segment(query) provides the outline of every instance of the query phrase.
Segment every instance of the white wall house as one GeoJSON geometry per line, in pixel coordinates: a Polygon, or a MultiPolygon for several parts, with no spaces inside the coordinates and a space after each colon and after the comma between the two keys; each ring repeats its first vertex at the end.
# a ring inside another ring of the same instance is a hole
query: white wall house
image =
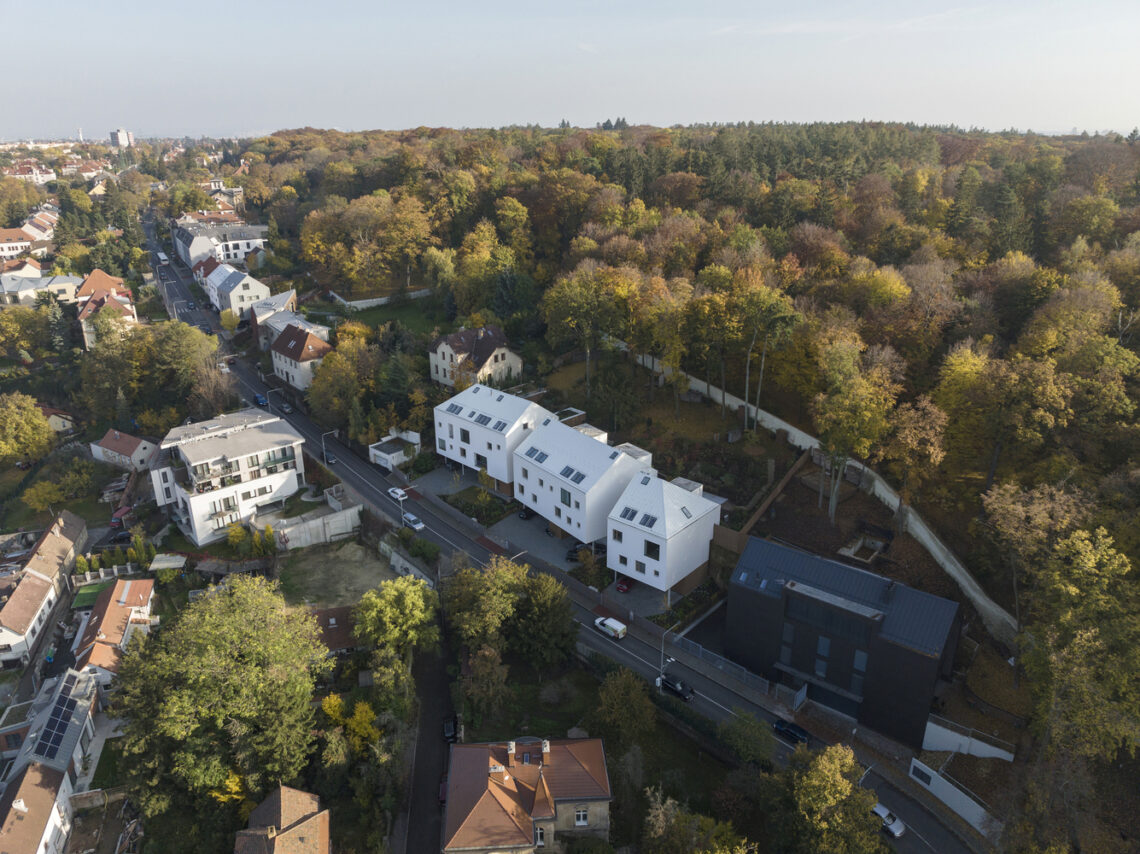
{"type": "Polygon", "coordinates": [[[390,428],[388,436],[383,440],[369,446],[369,461],[374,464],[390,471],[402,463],[411,461],[420,451],[421,445],[420,433],[413,431],[398,431],[394,428],[390,428]]]}
{"type": "Polygon", "coordinates": [[[670,482],[657,477],[652,470],[644,470],[631,480],[609,513],[609,531],[607,539],[607,565],[613,570],[662,591],[668,591],[680,585],[685,593],[699,582],[702,570],[707,565],[714,527],[720,518],[720,505],[704,497],[700,483],[681,478],[670,482]]]}
{"type": "Polygon", "coordinates": [[[270,293],[269,287],[247,273],[238,270],[228,264],[221,264],[205,278],[204,289],[212,305],[219,311],[229,309],[243,319],[247,319],[252,305],[269,297],[270,293]]]}
{"type": "Polygon", "coordinates": [[[432,379],[442,385],[463,387],[475,383],[489,383],[500,385],[510,380],[521,376],[523,365],[522,358],[510,350],[504,333],[498,326],[487,326],[474,329],[464,329],[436,340],[429,351],[429,372],[432,379]]]}
{"type": "Polygon", "coordinates": [[[126,434],[113,428],[108,430],[104,437],[97,442],[90,443],[90,448],[94,459],[129,470],[140,471],[145,469],[155,449],[153,442],[126,434]]]}
{"type": "Polygon", "coordinates": [[[234,522],[248,523],[261,506],[285,499],[297,492],[304,480],[302,449],[304,438],[286,422],[269,413],[252,408],[172,429],[163,440],[151,463],[151,477],[158,506],[169,506],[172,517],[187,536],[200,545],[223,538],[228,525],[234,522]]]}
{"type": "Polygon", "coordinates": [[[24,573],[14,585],[0,585],[0,591],[7,599],[0,608],[0,666],[6,669],[13,669],[24,665],[28,660],[36,640],[44,629],[57,598],[53,584],[33,573],[24,573]]]}
{"type": "Polygon", "coordinates": [[[315,371],[332,348],[326,341],[317,337],[302,327],[290,325],[274,340],[271,349],[274,374],[300,392],[308,389],[312,382],[315,371]]]}
{"type": "Polygon", "coordinates": [[[70,304],[75,302],[77,291],[83,281],[82,277],[70,276],[54,276],[42,277],[26,275],[18,272],[0,275],[0,305],[16,305],[33,306],[40,293],[49,293],[56,297],[57,301],[70,304]]]}
{"type": "Polygon", "coordinates": [[[607,516],[631,479],[652,464],[652,454],[629,443],[614,447],[607,445],[605,433],[589,425],[572,427],[553,419],[543,424],[514,452],[515,498],[544,517],[554,527],[585,543],[590,543],[607,536],[607,516]]]}
{"type": "Polygon", "coordinates": [[[172,229],[172,240],[177,256],[191,269],[197,262],[213,256],[218,262],[244,264],[245,256],[255,248],[265,247],[269,226],[259,225],[232,225],[184,224],[172,229]]]}
{"type": "Polygon", "coordinates": [[[542,422],[554,419],[554,415],[534,402],[481,385],[473,385],[435,407],[434,413],[437,454],[470,468],[486,470],[497,482],[497,488],[506,491],[515,480],[514,451],[542,422]]]}
{"type": "Polygon", "coordinates": [[[14,258],[30,251],[32,243],[32,238],[19,228],[0,228],[0,260],[6,260],[14,258]]]}

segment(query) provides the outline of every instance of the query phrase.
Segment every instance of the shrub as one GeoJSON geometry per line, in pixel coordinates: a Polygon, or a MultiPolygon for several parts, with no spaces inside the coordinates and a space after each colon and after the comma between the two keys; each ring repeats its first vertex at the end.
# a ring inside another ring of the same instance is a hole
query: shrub
{"type": "Polygon", "coordinates": [[[409,547],[409,552],[413,557],[417,557],[430,564],[434,562],[438,557],[440,553],[440,547],[436,544],[423,539],[416,538],[411,543],[409,547]]]}
{"type": "Polygon", "coordinates": [[[438,464],[439,459],[433,451],[422,451],[416,455],[412,463],[412,470],[418,474],[425,474],[435,469],[438,464]]]}
{"type": "Polygon", "coordinates": [[[75,573],[80,574],[86,573],[89,569],[89,564],[87,558],[83,555],[79,555],[76,557],[75,568],[75,573]]]}

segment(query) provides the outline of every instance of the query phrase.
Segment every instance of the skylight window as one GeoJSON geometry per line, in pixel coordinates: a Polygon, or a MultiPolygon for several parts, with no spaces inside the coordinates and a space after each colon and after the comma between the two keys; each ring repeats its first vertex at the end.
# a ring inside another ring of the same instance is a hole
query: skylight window
{"type": "Polygon", "coordinates": [[[507,422],[500,420],[493,425],[493,430],[500,432],[504,432],[507,425],[507,422]]]}
{"type": "Polygon", "coordinates": [[[534,458],[538,452],[538,448],[536,446],[532,446],[526,451],[525,455],[529,458],[534,458]]]}
{"type": "Polygon", "coordinates": [[[463,408],[460,404],[453,403],[448,406],[446,411],[451,414],[457,414],[462,412],[463,408]]]}
{"type": "Polygon", "coordinates": [[[609,459],[611,460],[615,459],[619,456],[620,452],[616,450],[609,455],[609,459]]]}
{"type": "Polygon", "coordinates": [[[686,518],[690,519],[692,518],[692,514],[688,508],[683,505],[680,509],[682,513],[686,518]]]}
{"type": "Polygon", "coordinates": [[[541,463],[545,462],[548,457],[548,454],[544,452],[540,452],[536,457],[536,462],[541,463]]]}
{"type": "Polygon", "coordinates": [[[650,482],[651,478],[648,476],[644,476],[641,481],[642,486],[643,485],[648,485],[650,482]]]}
{"type": "Polygon", "coordinates": [[[497,396],[496,401],[499,402],[503,401],[504,397],[505,396],[501,394],[497,396]]]}
{"type": "Polygon", "coordinates": [[[576,484],[580,484],[584,479],[586,475],[582,472],[576,472],[571,478],[572,482],[576,484]]]}
{"type": "Polygon", "coordinates": [[[652,529],[658,518],[649,514],[644,514],[638,523],[642,526],[652,529]]]}
{"type": "Polygon", "coordinates": [[[485,414],[481,414],[475,419],[477,424],[484,426],[491,422],[491,417],[485,414]]]}
{"type": "Polygon", "coordinates": [[[560,476],[568,478],[575,472],[572,466],[567,465],[560,471],[560,476]]]}
{"type": "Polygon", "coordinates": [[[636,518],[637,512],[634,508],[626,506],[621,512],[620,517],[624,520],[631,521],[636,518]]]}

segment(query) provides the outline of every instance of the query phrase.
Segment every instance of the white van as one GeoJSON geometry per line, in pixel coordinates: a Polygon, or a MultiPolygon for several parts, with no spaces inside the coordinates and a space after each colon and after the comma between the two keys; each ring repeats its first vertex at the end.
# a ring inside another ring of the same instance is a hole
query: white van
{"type": "Polygon", "coordinates": [[[625,637],[627,630],[626,625],[612,618],[600,617],[594,620],[595,627],[601,632],[614,640],[620,640],[625,637]]]}

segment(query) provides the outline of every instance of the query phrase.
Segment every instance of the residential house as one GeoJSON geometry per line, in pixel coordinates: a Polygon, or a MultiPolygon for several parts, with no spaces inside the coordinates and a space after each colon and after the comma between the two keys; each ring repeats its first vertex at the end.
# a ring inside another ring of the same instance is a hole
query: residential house
{"type": "Polygon", "coordinates": [[[12,259],[31,251],[33,240],[21,228],[0,228],[0,260],[12,259]]]}
{"type": "Polygon", "coordinates": [[[321,641],[333,656],[348,654],[358,649],[359,644],[355,637],[355,624],[352,605],[320,609],[314,608],[310,609],[319,626],[321,641]]]}
{"type": "Polygon", "coordinates": [[[181,225],[196,224],[219,225],[225,224],[230,225],[244,225],[245,221],[233,211],[222,211],[218,210],[210,211],[202,211],[184,212],[177,218],[173,220],[173,228],[181,225]]]}
{"type": "Polygon", "coordinates": [[[60,216],[56,211],[46,208],[41,208],[32,212],[26,219],[21,229],[32,241],[50,241],[54,236],[54,230],[60,216]]]}
{"type": "Polygon", "coordinates": [[[34,161],[25,161],[18,164],[0,169],[0,175],[11,177],[40,186],[57,179],[57,175],[53,170],[34,161]]]}
{"type": "Polygon", "coordinates": [[[496,489],[509,492],[515,479],[514,450],[543,422],[554,418],[553,414],[538,404],[524,398],[477,384],[467,388],[434,408],[436,453],[464,466],[486,471],[496,482],[496,489]]]}
{"type": "Polygon", "coordinates": [[[194,264],[191,270],[195,280],[198,284],[204,286],[207,278],[222,265],[214,256],[209,256],[194,264]]]}
{"type": "Polygon", "coordinates": [[[247,828],[238,832],[235,839],[234,854],[330,854],[330,818],[328,809],[321,810],[319,796],[285,786],[280,785],[250,813],[247,828]]]}
{"type": "Polygon", "coordinates": [[[82,552],[87,543],[87,527],[84,520],[65,509],[40,536],[20,571],[0,580],[0,668],[15,669],[27,664],[30,659],[36,640],[49,624],[51,612],[74,567],[76,555],[82,552]]]}
{"type": "Polygon", "coordinates": [[[42,404],[37,404],[42,414],[48,419],[49,425],[54,433],[65,434],[74,432],[76,423],[74,417],[68,412],[42,404]]]}
{"type": "Polygon", "coordinates": [[[76,293],[82,282],[83,278],[72,276],[57,276],[37,277],[22,273],[0,275],[0,308],[6,305],[34,306],[40,294],[51,294],[61,303],[75,303],[76,293]]]}
{"type": "Polygon", "coordinates": [[[41,278],[43,274],[41,263],[34,258],[21,258],[0,261],[0,276],[17,276],[33,278],[41,278]]]}
{"type": "Polygon", "coordinates": [[[389,471],[406,462],[410,462],[420,451],[421,447],[420,433],[413,431],[399,431],[393,427],[386,438],[369,446],[369,461],[389,471]]]}
{"type": "Polygon", "coordinates": [[[89,444],[94,459],[117,467],[135,471],[142,471],[146,469],[155,449],[155,443],[111,428],[106,433],[101,440],[89,444]]]}
{"type": "Polygon", "coordinates": [[[766,540],[751,538],[730,579],[724,640],[727,656],[755,672],[798,690],[806,686],[807,697],[915,749],[921,749],[931,705],[940,679],[949,679],[961,629],[959,604],[873,573],[766,540]]]}
{"type": "Polygon", "coordinates": [[[500,385],[522,375],[523,359],[509,349],[505,334],[498,326],[486,326],[475,329],[464,329],[436,340],[429,349],[429,373],[433,380],[447,386],[463,386],[479,383],[500,385]]]}
{"type": "Polygon", "coordinates": [[[183,532],[199,545],[223,538],[230,523],[249,523],[261,506],[281,501],[296,493],[304,482],[303,437],[286,422],[270,413],[251,408],[171,429],[150,462],[152,482],[157,503],[170,508],[170,513],[183,532]]]}
{"type": "Polygon", "coordinates": [[[71,797],[94,734],[92,716],[95,706],[96,688],[93,676],[69,669],[63,675],[46,680],[29,710],[20,713],[29,722],[16,754],[7,767],[4,792],[0,799],[0,851],[7,853],[64,854],[73,816],[71,797]]]}
{"type": "Polygon", "coordinates": [[[270,296],[269,288],[263,283],[245,272],[223,263],[206,277],[204,289],[212,305],[219,311],[231,310],[242,319],[248,319],[250,307],[255,303],[270,296]]]}
{"type": "Polygon", "coordinates": [[[315,337],[327,342],[330,336],[331,330],[326,326],[307,320],[303,315],[290,311],[280,311],[272,314],[257,325],[259,346],[263,340],[265,343],[264,349],[269,350],[277,339],[291,326],[304,330],[315,337]]]}
{"type": "Polygon", "coordinates": [[[99,291],[83,301],[77,315],[84,347],[90,351],[98,341],[99,328],[95,318],[109,314],[115,327],[121,334],[125,334],[125,327],[138,323],[137,313],[130,296],[108,291],[99,291]]]}
{"type": "Polygon", "coordinates": [[[126,285],[123,278],[110,275],[100,269],[95,269],[83,279],[82,283],[75,293],[75,300],[81,303],[102,293],[109,293],[130,298],[131,294],[130,288],[126,285]]]}
{"type": "Polygon", "coordinates": [[[151,623],[151,607],[154,595],[154,579],[117,579],[113,585],[101,591],[89,615],[80,641],[76,649],[75,669],[86,670],[93,675],[101,688],[106,690],[118,672],[122,657],[134,632],[148,633],[151,623]]]}
{"type": "Polygon", "coordinates": [[[587,544],[606,537],[610,512],[631,480],[644,471],[652,471],[652,454],[629,443],[614,447],[608,446],[606,434],[590,425],[571,426],[551,418],[543,422],[514,452],[515,498],[547,519],[556,535],[567,534],[587,544]]]}
{"type": "Polygon", "coordinates": [[[332,351],[331,345],[301,327],[290,325],[276,338],[271,349],[274,374],[297,390],[304,391],[311,385],[315,371],[320,365],[325,355],[332,351]]]}
{"type": "Polygon", "coordinates": [[[194,223],[180,225],[172,229],[172,240],[176,254],[189,267],[208,257],[215,257],[220,263],[243,264],[247,254],[254,249],[265,245],[269,226],[259,225],[215,225],[194,223]]]}
{"type": "Polygon", "coordinates": [[[606,560],[609,568],[668,594],[673,591],[684,594],[696,587],[705,578],[714,528],[720,518],[720,505],[703,496],[703,485],[683,478],[666,481],[648,469],[632,478],[610,512],[606,560]]]}
{"type": "MultiPolygon", "coordinates": [[[[290,290],[259,300],[250,306],[250,327],[260,349],[267,350],[273,341],[268,337],[268,331],[264,326],[270,317],[279,314],[286,314],[293,318],[304,320],[301,316],[296,314],[297,304],[296,291],[290,290]]],[[[325,330],[325,335],[317,335],[324,340],[328,341],[328,332],[327,327],[320,327],[325,330]]]]}
{"type": "Polygon", "coordinates": [[[608,841],[612,792],[601,739],[553,739],[521,738],[506,742],[451,745],[443,829],[442,852],[471,854],[498,854],[506,851],[533,854],[537,850],[563,852],[572,840],[593,836],[608,841]]]}

